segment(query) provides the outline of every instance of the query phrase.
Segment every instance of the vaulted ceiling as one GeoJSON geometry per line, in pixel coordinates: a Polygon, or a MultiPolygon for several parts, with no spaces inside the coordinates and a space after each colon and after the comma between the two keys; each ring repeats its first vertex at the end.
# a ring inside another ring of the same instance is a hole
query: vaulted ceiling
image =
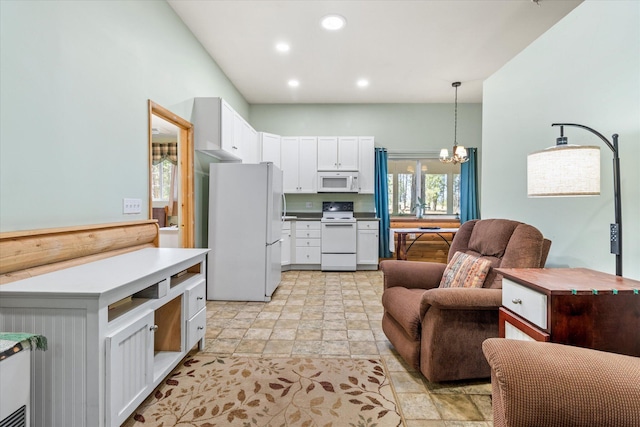
{"type": "Polygon", "coordinates": [[[463,82],[458,91],[458,102],[482,102],[482,82],[577,6],[583,0],[392,0],[328,1],[294,0],[282,1],[250,0],[167,0],[171,6],[249,103],[453,103],[454,90],[450,84],[455,81],[463,82]],[[320,26],[321,18],[329,14],[338,14],[345,18],[347,24],[341,30],[328,31],[320,26]],[[275,48],[278,43],[288,43],[289,51],[281,52],[275,48]],[[355,83],[364,78],[369,84],[362,88],[355,83]],[[300,83],[297,87],[289,87],[288,82],[294,79],[300,83]]]}

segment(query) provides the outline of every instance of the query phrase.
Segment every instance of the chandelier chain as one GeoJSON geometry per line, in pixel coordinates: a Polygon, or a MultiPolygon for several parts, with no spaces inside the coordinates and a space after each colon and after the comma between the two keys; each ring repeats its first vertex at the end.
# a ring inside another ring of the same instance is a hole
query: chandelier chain
{"type": "Polygon", "coordinates": [[[458,86],[455,86],[455,98],[454,117],[454,147],[457,146],[457,96],[458,86]]]}

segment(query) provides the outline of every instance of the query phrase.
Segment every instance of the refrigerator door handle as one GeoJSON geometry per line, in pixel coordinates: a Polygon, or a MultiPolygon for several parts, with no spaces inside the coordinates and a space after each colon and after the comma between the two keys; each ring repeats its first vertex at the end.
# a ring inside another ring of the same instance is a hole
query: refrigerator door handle
{"type": "Polygon", "coordinates": [[[280,242],[282,242],[282,239],[279,239],[275,241],[270,243],[266,243],[267,248],[269,246],[271,246],[280,242]]]}
{"type": "Polygon", "coordinates": [[[284,224],[286,215],[287,215],[287,208],[286,197],[283,191],[282,195],[283,205],[282,219],[282,223],[284,224]]]}

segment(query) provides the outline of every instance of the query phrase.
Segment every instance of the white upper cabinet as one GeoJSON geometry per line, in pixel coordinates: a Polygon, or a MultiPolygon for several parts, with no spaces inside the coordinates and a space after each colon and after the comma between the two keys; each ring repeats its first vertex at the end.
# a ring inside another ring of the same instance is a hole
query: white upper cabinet
{"type": "Polygon", "coordinates": [[[281,153],[281,168],[283,172],[283,187],[285,193],[315,193],[317,188],[317,139],[314,137],[281,137],[280,141],[281,153]]]}
{"type": "Polygon", "coordinates": [[[358,137],[318,137],[318,171],[345,170],[358,171],[358,156],[359,146],[358,137]]]}
{"type": "Polygon", "coordinates": [[[254,160],[259,159],[253,154],[254,147],[250,145],[254,132],[250,125],[222,98],[212,97],[205,98],[195,98],[192,119],[194,126],[194,145],[196,150],[201,151],[223,160],[233,160],[237,161],[243,159],[243,146],[247,145],[249,156],[254,160]]]}
{"type": "Polygon", "coordinates": [[[243,138],[243,134],[244,120],[238,113],[234,111],[233,122],[233,134],[230,142],[223,139],[222,144],[222,148],[223,150],[231,153],[238,158],[242,159],[243,138]]]}
{"type": "Polygon", "coordinates": [[[375,182],[375,156],[374,137],[359,137],[359,183],[360,187],[359,194],[374,194],[375,182]]]}
{"type": "Polygon", "coordinates": [[[261,161],[266,162],[271,162],[278,167],[282,169],[281,164],[281,144],[280,139],[282,138],[278,135],[268,133],[260,132],[261,157],[261,161]]]}
{"type": "Polygon", "coordinates": [[[253,129],[247,122],[243,120],[242,133],[242,155],[243,163],[247,163],[256,164],[261,162],[261,153],[258,132],[253,129]]]}
{"type": "MultiPolygon", "coordinates": [[[[220,146],[221,149],[233,154],[233,147],[235,142],[234,138],[236,122],[235,116],[236,114],[230,105],[220,98],[218,98],[220,103],[221,127],[220,131],[221,135],[220,146]]],[[[207,117],[206,120],[215,120],[214,117],[207,117]]],[[[198,125],[199,124],[195,124],[196,128],[194,130],[195,133],[198,125]]]]}
{"type": "Polygon", "coordinates": [[[307,193],[317,193],[317,137],[299,137],[299,180],[300,192],[307,193]]]}
{"type": "Polygon", "coordinates": [[[318,152],[317,157],[318,165],[317,170],[336,170],[338,167],[338,160],[337,156],[338,150],[338,137],[318,137],[317,141],[318,145],[318,152]]]}

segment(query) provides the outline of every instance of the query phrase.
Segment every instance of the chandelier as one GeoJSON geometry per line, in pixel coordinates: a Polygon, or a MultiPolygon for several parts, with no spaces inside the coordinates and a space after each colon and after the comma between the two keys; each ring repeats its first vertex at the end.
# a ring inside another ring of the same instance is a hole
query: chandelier
{"type": "Polygon", "coordinates": [[[452,163],[454,164],[467,162],[469,160],[468,156],[467,151],[465,147],[457,144],[457,93],[458,87],[462,84],[459,82],[455,82],[451,84],[455,89],[455,103],[454,126],[454,141],[452,155],[453,156],[449,157],[448,149],[445,148],[441,149],[439,158],[441,162],[446,163],[452,163]]]}

